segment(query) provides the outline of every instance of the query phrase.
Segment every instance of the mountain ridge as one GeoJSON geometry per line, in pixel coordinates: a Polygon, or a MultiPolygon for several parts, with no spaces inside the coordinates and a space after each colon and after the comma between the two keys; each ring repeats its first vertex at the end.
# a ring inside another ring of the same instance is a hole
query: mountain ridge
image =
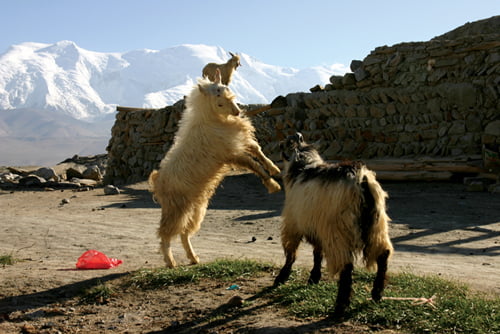
{"type": "MultiPolygon", "coordinates": [[[[0,165],[23,164],[51,165],[75,154],[96,154],[104,152],[110,136],[117,105],[136,107],[160,108],[173,104],[188,94],[201,75],[203,66],[210,62],[225,63],[230,56],[223,47],[198,44],[185,44],[160,50],[141,49],[121,53],[115,52],[105,53],[85,50],[72,41],[64,40],[52,44],[29,42],[13,45],[0,55],[0,161],[0,165]]],[[[274,97],[297,91],[305,91],[314,85],[328,82],[330,76],[348,71],[343,65],[322,66],[301,70],[266,64],[247,54],[240,54],[242,66],[236,71],[230,87],[236,94],[239,104],[270,103],[274,97]]]]}
{"type": "MultiPolygon", "coordinates": [[[[50,44],[28,42],[12,46],[0,56],[0,108],[5,110],[25,108],[41,109],[60,112],[81,120],[94,121],[114,112],[117,105],[158,108],[173,104],[187,94],[200,76],[203,66],[209,62],[224,63],[229,57],[228,52],[221,47],[198,44],[185,44],[161,50],[142,49],[119,53],[103,53],[86,50],[71,41],[66,40],[50,44]]],[[[321,66],[301,70],[266,64],[246,54],[240,54],[242,66],[237,70],[230,86],[238,97],[240,103],[269,103],[275,96],[297,91],[305,91],[317,84],[326,83],[331,75],[345,73],[348,69],[341,65],[321,66]]]]}

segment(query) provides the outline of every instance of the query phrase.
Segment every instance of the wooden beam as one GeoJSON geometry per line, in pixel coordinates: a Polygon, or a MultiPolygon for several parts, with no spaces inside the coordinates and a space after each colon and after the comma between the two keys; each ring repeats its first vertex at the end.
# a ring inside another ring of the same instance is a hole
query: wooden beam
{"type": "Polygon", "coordinates": [[[148,108],[130,107],[118,106],[117,105],[116,110],[119,111],[127,112],[140,111],[157,110],[157,109],[152,108],[148,108]]]}
{"type": "Polygon", "coordinates": [[[464,161],[451,162],[445,161],[426,161],[424,162],[415,160],[411,161],[385,160],[384,161],[378,160],[369,160],[365,162],[369,168],[374,170],[395,171],[435,171],[433,172],[446,171],[456,173],[481,173],[486,171],[482,166],[480,161],[475,162],[469,161],[468,162],[464,161]]]}
{"type": "Polygon", "coordinates": [[[387,181],[448,181],[453,177],[453,173],[444,171],[440,172],[426,171],[376,171],[376,176],[378,180],[387,181]]]}
{"type": "Polygon", "coordinates": [[[266,105],[266,106],[249,111],[246,112],[246,115],[250,117],[258,114],[268,110],[271,109],[271,105],[266,105]]]}

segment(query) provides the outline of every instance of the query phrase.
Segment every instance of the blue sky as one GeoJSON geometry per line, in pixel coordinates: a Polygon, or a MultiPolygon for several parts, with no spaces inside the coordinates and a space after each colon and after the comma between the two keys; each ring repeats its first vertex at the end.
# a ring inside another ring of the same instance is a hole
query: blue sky
{"type": "Polygon", "coordinates": [[[123,52],[138,49],[154,49],[159,50],[182,44],[203,44],[220,46],[229,51],[246,53],[268,64],[299,68],[339,63],[347,65],[354,59],[362,59],[378,46],[414,41],[426,41],[466,23],[500,14],[500,0],[420,0],[416,1],[398,0],[359,0],[355,1],[315,0],[300,1],[292,0],[211,1],[207,0],[83,0],[0,0],[0,53],[5,52],[10,45],[25,42],[53,43],[62,40],[71,40],[84,49],[102,52],[123,52]]]}

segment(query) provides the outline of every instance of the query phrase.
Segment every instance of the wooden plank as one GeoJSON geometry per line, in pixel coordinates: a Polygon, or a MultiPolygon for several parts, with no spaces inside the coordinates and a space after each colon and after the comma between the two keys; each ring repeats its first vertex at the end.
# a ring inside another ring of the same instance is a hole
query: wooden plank
{"type": "Polygon", "coordinates": [[[376,176],[378,180],[387,181],[449,181],[452,177],[454,173],[448,172],[419,171],[407,171],[409,172],[401,171],[376,171],[376,176]]]}
{"type": "Polygon", "coordinates": [[[271,105],[266,105],[266,106],[252,110],[246,112],[246,115],[250,117],[258,114],[268,110],[271,109],[271,105]]]}
{"type": "Polygon", "coordinates": [[[399,162],[396,160],[391,161],[366,161],[367,167],[374,170],[397,171],[447,171],[457,173],[481,173],[486,171],[481,165],[481,161],[475,162],[454,162],[456,163],[448,162],[420,162],[416,161],[410,162],[399,162]]]}
{"type": "Polygon", "coordinates": [[[151,108],[147,108],[131,107],[117,106],[116,109],[118,111],[128,112],[139,111],[143,111],[156,110],[158,109],[151,108]]]}

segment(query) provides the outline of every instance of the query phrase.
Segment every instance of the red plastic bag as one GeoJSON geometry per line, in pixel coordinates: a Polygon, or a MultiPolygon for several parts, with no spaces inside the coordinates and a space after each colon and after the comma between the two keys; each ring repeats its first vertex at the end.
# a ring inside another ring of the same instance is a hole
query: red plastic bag
{"type": "Polygon", "coordinates": [[[81,255],[78,259],[76,265],[77,269],[108,269],[119,265],[124,261],[113,258],[109,258],[104,254],[98,251],[94,250],[88,250],[81,255]]]}

